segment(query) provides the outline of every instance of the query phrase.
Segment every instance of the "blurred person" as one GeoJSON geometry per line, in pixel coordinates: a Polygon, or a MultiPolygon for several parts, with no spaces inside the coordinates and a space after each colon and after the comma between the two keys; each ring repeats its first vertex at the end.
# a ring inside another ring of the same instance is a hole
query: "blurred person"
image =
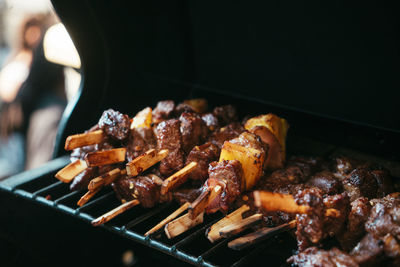
{"type": "Polygon", "coordinates": [[[55,133],[62,112],[65,106],[64,78],[63,67],[49,62],[45,59],[43,49],[43,36],[49,25],[48,17],[39,18],[35,17],[27,20],[22,29],[21,47],[17,51],[6,66],[4,72],[6,83],[0,83],[1,98],[3,102],[1,107],[0,120],[0,179],[21,171],[26,168],[33,168],[49,160],[51,156],[55,133]],[[18,74],[9,79],[10,74],[18,74]]]}

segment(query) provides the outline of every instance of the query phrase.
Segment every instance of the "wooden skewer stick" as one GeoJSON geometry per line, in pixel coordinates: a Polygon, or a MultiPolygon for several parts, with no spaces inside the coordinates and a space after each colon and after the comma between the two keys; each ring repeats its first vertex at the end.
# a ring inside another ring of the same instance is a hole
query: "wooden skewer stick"
{"type": "Polygon", "coordinates": [[[71,135],[67,137],[65,144],[65,150],[69,151],[70,150],[81,147],[91,145],[98,144],[102,142],[104,138],[104,134],[102,130],[96,130],[96,131],[79,134],[71,135]]]}
{"type": "MultiPolygon", "coordinates": [[[[253,196],[254,194],[254,202],[257,207],[261,207],[267,211],[281,211],[289,213],[306,214],[310,211],[310,206],[298,205],[292,195],[288,194],[276,193],[264,191],[254,191],[253,196]]],[[[340,211],[336,209],[330,208],[325,211],[325,216],[332,217],[340,217],[340,211]]]]}
{"type": "Polygon", "coordinates": [[[168,154],[169,153],[167,149],[164,149],[157,152],[155,149],[150,149],[143,154],[137,157],[130,162],[126,165],[127,174],[130,176],[136,176],[165,158],[168,154]]]}
{"type": "Polygon", "coordinates": [[[77,175],[88,167],[85,161],[79,159],[69,164],[62,169],[56,173],[55,177],[61,181],[65,183],[68,183],[72,181],[75,177],[77,175]]]}
{"type": "Polygon", "coordinates": [[[248,247],[248,246],[256,244],[273,236],[279,233],[290,230],[296,226],[296,220],[291,221],[291,222],[277,226],[272,228],[266,227],[260,229],[254,232],[233,240],[228,243],[228,247],[235,250],[241,250],[248,247]]]}
{"type": "Polygon", "coordinates": [[[184,204],[166,218],[159,223],[143,235],[147,236],[155,232],[160,229],[171,221],[173,220],[188,208],[190,204],[191,203],[187,202],[184,204]]]}
{"type": "Polygon", "coordinates": [[[230,225],[226,226],[221,229],[220,230],[220,236],[227,238],[235,235],[257,224],[261,221],[262,217],[262,214],[255,214],[246,218],[236,222],[230,225]]]}
{"type": "Polygon", "coordinates": [[[218,185],[214,187],[209,187],[207,190],[203,191],[197,199],[189,206],[189,210],[188,214],[191,219],[194,219],[198,217],[200,213],[203,213],[205,209],[220,193],[222,189],[222,187],[218,185]]]}
{"type": "Polygon", "coordinates": [[[309,208],[308,206],[298,205],[294,199],[292,195],[262,191],[254,191],[253,196],[254,194],[254,202],[257,207],[261,207],[267,211],[282,211],[290,213],[294,213],[303,214],[308,212],[309,208]]]}
{"type": "Polygon", "coordinates": [[[129,201],[117,207],[101,216],[91,222],[93,226],[97,226],[105,223],[109,221],[118,215],[122,213],[139,204],[140,203],[139,200],[135,199],[130,201],[129,201]]]}
{"type": "Polygon", "coordinates": [[[113,170],[91,180],[88,186],[88,190],[89,190],[86,194],[81,197],[77,204],[78,206],[82,206],[85,204],[96,194],[105,186],[110,184],[117,178],[122,175],[126,174],[126,170],[121,170],[117,168],[113,170]]]}
{"type": "Polygon", "coordinates": [[[94,166],[99,166],[113,164],[123,162],[125,161],[126,148],[115,148],[117,149],[112,149],[108,150],[93,152],[86,154],[85,158],[87,165],[91,167],[94,166]]]}
{"type": "Polygon", "coordinates": [[[93,191],[106,185],[110,184],[117,178],[122,175],[126,174],[126,169],[122,170],[118,168],[116,168],[100,176],[93,179],[89,182],[88,189],[89,191],[93,191]]]}
{"type": "Polygon", "coordinates": [[[101,187],[98,187],[98,188],[92,191],[88,191],[87,193],[83,195],[77,203],[78,206],[82,206],[88,202],[93,196],[101,190],[101,187]]]}
{"type": "Polygon", "coordinates": [[[164,230],[166,234],[169,239],[173,238],[179,235],[197,225],[203,222],[204,214],[204,212],[200,214],[194,219],[191,219],[188,213],[172,221],[166,225],[164,230]]]}
{"type": "Polygon", "coordinates": [[[242,214],[247,211],[251,208],[247,205],[242,205],[241,207],[226,216],[211,226],[207,231],[207,237],[212,243],[222,238],[220,235],[220,229],[224,228],[224,227],[235,223],[238,221],[242,220],[242,214]]]}
{"type": "Polygon", "coordinates": [[[164,195],[170,191],[176,188],[186,182],[190,173],[198,166],[197,162],[190,162],[190,163],[180,170],[169,177],[165,180],[164,180],[162,185],[161,188],[161,194],[164,195]]]}

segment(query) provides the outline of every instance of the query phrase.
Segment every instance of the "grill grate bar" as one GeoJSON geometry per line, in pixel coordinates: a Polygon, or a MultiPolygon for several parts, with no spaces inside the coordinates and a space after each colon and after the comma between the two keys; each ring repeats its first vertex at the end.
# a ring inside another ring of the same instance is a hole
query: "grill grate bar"
{"type": "Polygon", "coordinates": [[[129,229],[155,215],[161,212],[172,205],[172,203],[166,203],[154,209],[152,209],[148,212],[137,218],[127,223],[124,227],[125,229],[129,229]]]}
{"type": "Polygon", "coordinates": [[[72,192],[71,192],[55,200],[54,201],[55,204],[61,203],[60,202],[75,196],[82,193],[81,191],[74,191],[72,192]]]}
{"type": "Polygon", "coordinates": [[[113,193],[115,192],[111,191],[95,199],[89,200],[91,201],[87,203],[83,206],[76,209],[77,212],[82,212],[82,210],[86,210],[92,208],[96,205],[102,202],[111,196],[115,194],[113,193]]]}
{"type": "Polygon", "coordinates": [[[206,230],[206,229],[219,220],[220,219],[217,219],[205,225],[196,231],[186,237],[175,244],[174,245],[175,248],[179,248],[185,245],[190,242],[196,238],[201,234],[204,234],[206,230]]]}
{"type": "Polygon", "coordinates": [[[264,240],[264,243],[259,245],[255,249],[248,253],[247,253],[237,261],[233,264],[230,266],[232,267],[247,266],[248,262],[255,259],[254,258],[254,257],[261,253],[268,245],[271,242],[265,242],[264,240]]]}
{"type": "Polygon", "coordinates": [[[226,238],[223,240],[219,242],[215,245],[202,254],[201,255],[202,258],[204,259],[208,258],[213,255],[221,248],[224,246],[235,237],[229,237],[231,238],[226,238]]]}
{"type": "Polygon", "coordinates": [[[61,181],[58,181],[54,183],[47,186],[36,191],[32,193],[35,197],[36,196],[50,190],[52,190],[57,187],[63,184],[61,181]]]}

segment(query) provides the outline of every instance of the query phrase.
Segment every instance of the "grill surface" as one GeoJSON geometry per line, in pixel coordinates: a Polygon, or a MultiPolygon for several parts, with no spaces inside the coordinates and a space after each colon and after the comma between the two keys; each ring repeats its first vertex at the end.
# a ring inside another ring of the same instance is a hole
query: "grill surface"
{"type": "MultiPolygon", "coordinates": [[[[126,212],[100,227],[126,238],[173,256],[188,263],[200,266],[242,266],[268,259],[268,263],[274,266],[285,264],[285,260],[293,251],[296,247],[294,240],[286,233],[267,240],[256,246],[250,247],[242,251],[232,251],[226,245],[232,238],[222,240],[213,244],[209,242],[205,236],[206,229],[212,224],[221,218],[222,214],[206,215],[204,223],[171,240],[167,239],[162,229],[149,237],[142,236],[144,233],[168,215],[179,206],[175,203],[166,203],[151,209],[145,209],[137,206],[126,212]]],[[[111,188],[104,189],[83,207],[77,207],[76,202],[85,193],[81,191],[70,192],[69,185],[61,183],[54,178],[54,173],[68,162],[68,157],[61,157],[47,164],[44,168],[34,171],[23,173],[1,183],[0,188],[11,193],[63,212],[89,223],[94,219],[120,204],[111,188]]],[[[344,153],[371,160],[371,156],[365,156],[343,149],[339,146],[335,146],[315,141],[300,138],[296,140],[292,139],[291,146],[292,153],[296,152],[304,154],[304,145],[306,144],[308,153],[319,156],[326,156],[344,153]]],[[[394,164],[385,160],[385,165],[394,164]]]]}

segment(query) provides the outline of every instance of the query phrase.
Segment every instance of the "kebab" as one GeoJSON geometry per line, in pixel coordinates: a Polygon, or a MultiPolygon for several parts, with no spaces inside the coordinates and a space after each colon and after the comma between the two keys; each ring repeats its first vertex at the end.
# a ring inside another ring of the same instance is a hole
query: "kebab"
{"type": "MultiPolygon", "coordinates": [[[[226,213],[235,199],[245,191],[251,188],[257,183],[261,176],[265,167],[264,162],[266,158],[266,151],[268,147],[257,135],[246,131],[239,135],[239,137],[224,142],[221,152],[220,161],[211,163],[209,169],[209,177],[202,188],[202,192],[198,198],[190,205],[188,216],[194,220],[204,212],[208,213],[213,213],[220,210],[226,213]],[[221,193],[216,193],[215,188],[222,188],[221,193]]],[[[279,118],[271,128],[280,129],[280,138],[285,138],[288,127],[286,121],[279,118]]],[[[260,125],[256,126],[258,131],[270,131],[266,127],[260,125]]],[[[271,120],[259,120],[259,124],[266,123],[270,123],[271,120]]],[[[266,115],[264,118],[278,117],[275,115],[266,115]]],[[[245,227],[244,223],[242,225],[236,227],[245,227]]],[[[254,223],[250,219],[249,224],[254,223]]],[[[165,231],[168,232],[168,224],[165,231]]],[[[276,142],[272,145],[280,143],[276,142]]],[[[254,128],[254,123],[251,127],[254,128]]],[[[260,218],[258,216],[253,218],[260,218]]]]}
{"type": "MultiPolygon", "coordinates": [[[[387,171],[376,166],[359,165],[349,169],[350,163],[346,158],[336,158],[333,172],[329,170],[331,165],[316,158],[292,157],[285,168],[275,171],[258,185],[256,189],[269,191],[261,195],[256,193],[258,206],[265,204],[266,209],[254,207],[253,213],[262,213],[267,225],[279,225],[274,228],[265,227],[238,240],[230,242],[227,246],[237,249],[241,249],[255,242],[263,239],[277,232],[286,231],[296,226],[295,214],[310,212],[310,207],[298,205],[290,194],[297,195],[301,198],[301,192],[303,197],[314,193],[314,199],[320,199],[322,210],[326,213],[319,215],[325,220],[320,220],[321,232],[329,233],[330,236],[334,235],[339,241],[343,247],[355,244],[363,232],[363,219],[368,210],[368,198],[361,196],[352,202],[349,214],[349,198],[343,192],[343,187],[359,194],[372,194],[379,197],[387,194],[390,183],[387,171]],[[350,179],[359,186],[341,186],[347,184],[350,179]],[[382,185],[373,187],[367,184],[374,184],[377,180],[382,185]],[[375,188],[374,192],[364,190],[367,188],[375,188]],[[343,166],[347,166],[345,171],[343,166]]],[[[207,236],[212,243],[221,238],[218,222],[209,232],[207,236]]],[[[306,247],[309,241],[306,233],[298,231],[299,246],[306,247]]],[[[316,236],[310,236],[317,243],[324,238],[316,236]]],[[[245,204],[252,206],[252,193],[245,204]]],[[[306,216],[303,223],[311,221],[306,216]]],[[[242,219],[239,215],[238,221],[242,219]]],[[[314,222],[318,221],[318,217],[314,222]]]]}
{"type": "MultiPolygon", "coordinates": [[[[136,138],[133,138],[134,142],[129,142],[128,146],[128,150],[127,157],[135,158],[128,165],[127,172],[128,170],[128,175],[134,175],[138,174],[138,169],[143,170],[141,165],[138,167],[136,163],[142,163],[147,164],[147,167],[150,167],[154,163],[164,158],[164,156],[159,157],[159,160],[155,160],[151,165],[148,160],[137,160],[136,155],[142,152],[143,148],[147,148],[154,147],[154,142],[149,141],[150,137],[152,136],[149,124],[151,121],[151,109],[147,108],[141,112],[132,120],[131,129],[135,131],[129,137],[129,138],[136,135],[136,138]],[[129,148],[129,144],[134,147],[129,148]],[[139,141],[140,145],[137,145],[139,141]],[[142,138],[137,138],[138,136],[142,138]],[[146,127],[139,127],[144,126],[146,127]],[[133,169],[136,168],[136,170],[133,169]]],[[[102,176],[96,178],[91,182],[89,187],[89,191],[81,200],[78,204],[82,205],[101,188],[101,186],[107,185],[111,182],[117,177],[116,173],[125,174],[120,171],[119,172],[117,168],[111,171],[111,176],[109,172],[104,175],[110,178],[105,180],[102,176]]],[[[106,133],[113,133],[113,131],[118,133],[118,129],[119,125],[115,122],[122,118],[125,122],[122,123],[123,129],[121,130],[125,131],[127,123],[126,122],[127,121],[126,116],[110,110],[111,111],[104,112],[99,124],[100,126],[102,121],[106,120],[107,121],[114,119],[114,122],[108,123],[113,126],[113,130],[105,129],[106,130],[101,130],[103,134],[106,133]],[[111,113],[111,115],[107,113],[111,113]],[[111,116],[116,115],[118,116],[111,116]]],[[[158,109],[159,111],[155,117],[157,121],[160,121],[160,118],[168,118],[171,108],[167,108],[170,107],[172,101],[161,101],[157,106],[156,110],[158,109]]],[[[169,166],[176,163],[176,162],[166,159],[162,165],[161,169],[164,173],[168,171],[164,166],[169,166]]],[[[204,101],[198,101],[194,100],[194,105],[199,111],[204,105],[204,101]]],[[[178,146],[178,149],[175,148],[172,152],[170,158],[174,158],[174,156],[181,154],[178,146]]],[[[82,176],[86,177],[90,177],[89,173],[93,175],[93,171],[91,173],[89,167],[87,172],[86,168],[82,173],[86,174],[82,176]]],[[[88,159],[94,159],[98,158],[96,154],[103,155],[105,153],[95,152],[94,156],[88,159]]],[[[85,139],[85,135],[79,135],[78,138],[68,138],[75,140],[81,138],[85,139]]],[[[184,112],[181,117],[183,116],[185,120],[191,121],[187,117],[184,112]]],[[[92,139],[90,133],[88,138],[90,141],[89,143],[92,144],[92,139]]],[[[213,146],[209,144],[206,144],[205,149],[213,146]]],[[[127,137],[120,133],[120,136],[125,136],[122,138],[118,138],[122,140],[127,137]]],[[[209,114],[206,116],[209,122],[211,117],[209,114]]],[[[182,131],[188,133],[187,136],[190,135],[190,131],[186,130],[182,131]]],[[[88,142],[80,142],[80,145],[88,144],[88,142]]],[[[166,150],[165,149],[158,152],[158,155],[164,151],[164,155],[166,150]]],[[[104,137],[97,140],[98,141],[104,141],[104,137]]],[[[145,153],[151,155],[151,150],[145,153]]],[[[184,105],[186,110],[188,109],[187,104],[184,105]]],[[[122,161],[122,156],[120,158],[117,162],[122,161]]],[[[210,127],[215,127],[211,122],[210,127]]],[[[64,174],[61,172],[57,176],[59,179],[60,174],[64,174]]],[[[225,119],[229,118],[231,115],[229,116],[225,116],[225,119]]],[[[190,122],[188,128],[190,129],[191,125],[190,122]]],[[[190,140],[190,138],[187,138],[183,140],[190,140]]],[[[124,149],[119,149],[120,153],[124,149]]],[[[105,159],[100,159],[99,163],[100,162],[105,159]]],[[[223,107],[218,110],[223,110],[223,107]]],[[[93,132],[93,128],[90,132],[89,133],[93,132]]],[[[86,152],[83,148],[82,151],[86,152]]],[[[179,160],[178,163],[178,169],[179,167],[179,160]]],[[[164,144],[168,144],[165,141],[164,144]]],[[[203,149],[197,149],[201,151],[203,149]]],[[[141,158],[143,155],[141,156],[137,158],[141,158]]],[[[78,163],[82,163],[79,160],[78,163]]],[[[69,144],[71,143],[69,139],[69,144]]],[[[174,124],[176,125],[176,123],[171,123],[174,124]]],[[[186,148],[188,147],[190,146],[186,146],[186,148]]],[[[99,144],[95,145],[98,146],[99,144]]],[[[213,122],[213,120],[210,121],[213,122]]],[[[163,142],[158,142],[161,143],[163,142]]],[[[67,143],[66,146],[67,148],[67,143]]],[[[64,168],[67,169],[69,168],[64,168]]],[[[84,164],[83,165],[84,168],[84,164]]]]}

